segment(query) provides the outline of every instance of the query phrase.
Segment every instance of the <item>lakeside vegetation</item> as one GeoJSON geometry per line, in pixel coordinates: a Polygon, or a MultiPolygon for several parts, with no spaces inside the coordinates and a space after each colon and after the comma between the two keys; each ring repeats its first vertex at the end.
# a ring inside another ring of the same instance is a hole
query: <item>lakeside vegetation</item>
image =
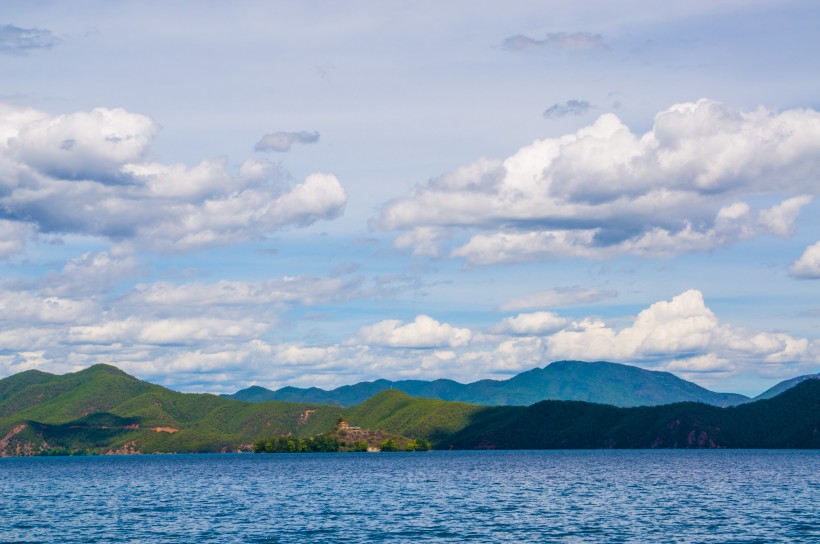
{"type": "MultiPolygon", "coordinates": [[[[413,439],[397,436],[391,436],[375,443],[364,440],[343,440],[333,433],[325,433],[311,438],[303,439],[286,436],[272,437],[256,441],[253,445],[253,453],[323,453],[346,452],[370,452],[427,451],[432,448],[431,442],[423,438],[413,439]]],[[[384,435],[377,432],[376,435],[384,435]]]]}
{"type": "Polygon", "coordinates": [[[648,407],[625,408],[578,401],[542,401],[527,407],[489,406],[412,397],[398,390],[385,390],[354,407],[278,402],[249,403],[206,394],[182,394],[137,379],[112,366],[98,365],[79,372],[58,376],[31,370],[0,380],[0,455],[76,455],[179,452],[228,452],[415,451],[433,449],[674,448],[820,448],[820,379],[807,379],[771,399],[725,408],[690,402],[648,407]]]}

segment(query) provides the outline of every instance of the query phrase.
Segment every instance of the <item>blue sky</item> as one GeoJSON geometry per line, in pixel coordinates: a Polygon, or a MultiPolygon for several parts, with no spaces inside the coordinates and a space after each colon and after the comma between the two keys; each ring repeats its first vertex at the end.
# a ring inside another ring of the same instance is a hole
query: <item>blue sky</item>
{"type": "Polygon", "coordinates": [[[618,2],[201,2],[5,1],[0,32],[0,377],[32,368],[63,374],[101,361],[181,391],[231,392],[251,384],[331,387],[376,378],[500,379],[558,359],[607,360],[672,372],[712,389],[754,394],[787,377],[820,371],[820,70],[817,2],[759,1],[690,2],[674,6],[637,0],[618,2]]]}

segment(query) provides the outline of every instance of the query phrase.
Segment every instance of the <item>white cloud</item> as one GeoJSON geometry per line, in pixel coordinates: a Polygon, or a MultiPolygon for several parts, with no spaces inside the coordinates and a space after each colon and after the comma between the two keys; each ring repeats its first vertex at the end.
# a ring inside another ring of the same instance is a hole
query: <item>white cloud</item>
{"type": "Polygon", "coordinates": [[[499,306],[499,311],[513,311],[536,308],[551,308],[568,306],[592,304],[610,298],[617,297],[617,292],[613,291],[588,288],[564,287],[534,293],[512,299],[499,306]]]}
{"type": "Polygon", "coordinates": [[[702,294],[694,289],[665,301],[657,302],[641,312],[630,326],[617,330],[598,319],[587,318],[576,322],[546,339],[548,353],[551,358],[592,360],[603,359],[628,362],[639,361],[652,365],[654,361],[689,359],[703,362],[698,357],[710,357],[748,363],[787,363],[798,364],[817,360],[811,342],[807,339],[796,338],[784,333],[752,333],[727,325],[721,325],[712,311],[705,305],[702,294]]]}
{"type": "MultiPolygon", "coordinates": [[[[688,379],[704,383],[741,374],[794,375],[806,372],[820,361],[817,343],[780,332],[747,331],[721,322],[706,305],[700,292],[692,290],[649,306],[619,328],[599,318],[589,317],[570,321],[550,312],[523,313],[503,320],[486,334],[421,315],[409,323],[391,319],[363,327],[349,341],[318,344],[278,339],[277,316],[267,315],[252,297],[256,288],[261,300],[276,301],[280,295],[266,284],[218,284],[194,284],[190,289],[164,284],[149,285],[142,308],[127,296],[105,312],[91,302],[39,296],[28,292],[5,292],[0,298],[0,317],[6,325],[0,333],[0,374],[32,368],[66,373],[99,362],[113,363],[136,375],[186,390],[233,391],[235,385],[257,383],[271,387],[290,385],[330,387],[383,377],[391,379],[430,379],[445,377],[466,382],[489,377],[506,376],[560,359],[607,360],[672,371],[688,379]],[[198,307],[195,298],[210,288],[215,292],[198,307]],[[230,312],[218,300],[223,296],[241,311],[230,312]]],[[[624,317],[612,321],[623,325],[624,317]]]]}
{"type": "Polygon", "coordinates": [[[310,305],[329,302],[353,296],[357,281],[347,281],[340,278],[323,278],[307,276],[286,277],[256,282],[245,282],[224,280],[213,283],[190,282],[178,285],[166,282],[158,282],[138,285],[125,299],[131,304],[155,307],[183,307],[210,308],[235,305],[247,306],[268,305],[279,303],[290,303],[302,305],[310,305]]]}
{"type": "Polygon", "coordinates": [[[24,291],[0,291],[0,321],[13,326],[19,326],[23,324],[66,324],[87,322],[96,318],[99,313],[99,308],[95,303],[85,300],[77,300],[53,296],[44,296],[24,291]]]}
{"type": "Polygon", "coordinates": [[[157,163],[129,163],[122,167],[123,172],[141,181],[151,196],[162,198],[177,198],[194,201],[201,201],[229,190],[241,190],[244,181],[241,177],[232,178],[226,170],[225,159],[212,159],[204,161],[188,169],[184,164],[168,165],[157,163]]]}
{"type": "Polygon", "coordinates": [[[793,276],[803,279],[820,279],[820,241],[810,246],[803,253],[791,266],[790,271],[793,276]]]}
{"type": "Polygon", "coordinates": [[[666,365],[667,370],[672,370],[688,372],[722,372],[734,370],[736,366],[726,359],[718,357],[713,354],[708,354],[695,357],[674,360],[666,365]]]}
{"type": "Polygon", "coordinates": [[[119,282],[130,278],[137,273],[140,267],[133,255],[129,253],[107,252],[90,253],[89,252],[67,262],[60,272],[50,272],[44,275],[39,282],[40,291],[51,295],[70,296],[90,296],[106,293],[119,282]]]}
{"type": "Polygon", "coordinates": [[[106,321],[95,325],[70,327],[66,340],[71,343],[106,344],[142,344],[162,346],[167,345],[198,345],[208,342],[221,341],[225,339],[251,339],[267,330],[269,325],[248,319],[237,319],[231,320],[203,317],[199,318],[146,320],[139,318],[130,318],[118,321],[106,321]]]}
{"type": "Polygon", "coordinates": [[[426,315],[418,315],[412,323],[404,324],[398,320],[385,320],[373,325],[362,327],[359,332],[359,341],[365,344],[403,348],[416,348],[457,347],[469,344],[472,334],[468,328],[457,328],[445,323],[441,323],[426,315]]]}
{"type": "MultiPolygon", "coordinates": [[[[267,161],[249,160],[240,167],[238,174],[230,173],[225,159],[210,159],[192,167],[141,161],[157,129],[152,119],[120,109],[98,108],[88,112],[54,116],[32,110],[3,106],[0,111],[0,202],[5,218],[44,232],[101,236],[163,253],[234,244],[260,238],[270,232],[289,227],[309,225],[319,220],[332,220],[343,212],[347,199],[345,190],[333,174],[315,173],[307,176],[302,182],[291,184],[279,167],[267,161]]],[[[1,252],[0,256],[19,250],[19,243],[1,252]]]]}
{"type": "Polygon", "coordinates": [[[11,155],[23,164],[34,168],[44,174],[66,179],[93,179],[107,181],[120,175],[119,170],[122,165],[139,160],[146,151],[158,128],[147,116],[130,113],[122,109],[95,108],[91,111],[54,116],[45,115],[34,121],[19,126],[17,134],[8,140],[8,147],[11,155]]]}
{"type": "Polygon", "coordinates": [[[645,356],[665,356],[684,353],[705,353],[711,345],[715,335],[719,332],[717,318],[705,305],[700,292],[692,290],[675,297],[670,301],[661,301],[642,311],[631,326],[619,331],[612,329],[601,320],[593,319],[584,319],[550,337],[547,341],[549,352],[557,358],[578,358],[584,360],[606,359],[627,360],[645,356]]]}
{"type": "Polygon", "coordinates": [[[521,313],[514,317],[510,317],[503,319],[498,327],[500,331],[507,332],[514,335],[525,335],[529,336],[542,335],[559,330],[569,321],[552,312],[534,312],[532,313],[521,313]]]}
{"type": "Polygon", "coordinates": [[[393,244],[396,249],[401,250],[412,249],[413,256],[428,256],[435,257],[439,255],[439,245],[442,240],[448,237],[447,230],[439,227],[418,227],[396,237],[393,244]]]}
{"type": "Polygon", "coordinates": [[[285,344],[276,347],[274,356],[276,361],[282,363],[292,365],[304,365],[310,363],[324,363],[334,360],[338,355],[340,350],[338,346],[322,347],[318,347],[290,344],[285,344]]]}
{"type": "Polygon", "coordinates": [[[795,222],[802,208],[807,205],[812,201],[811,197],[805,195],[789,199],[767,210],[762,210],[758,221],[763,228],[781,236],[788,236],[792,234],[795,222]]]}
{"type": "Polygon", "coordinates": [[[22,253],[25,249],[27,241],[35,236],[36,229],[33,225],[0,219],[0,259],[4,259],[17,254],[22,253]]]}
{"type": "MultiPolygon", "coordinates": [[[[820,166],[820,113],[812,110],[793,110],[777,113],[761,109],[746,113],[706,100],[695,103],[679,104],[657,114],[651,131],[635,135],[615,116],[607,113],[576,133],[534,142],[503,161],[482,159],[418,186],[408,195],[385,204],[377,226],[398,231],[426,228],[446,229],[450,234],[473,233],[467,242],[451,250],[451,256],[464,258],[471,265],[571,257],[604,258],[626,253],[652,257],[663,257],[691,251],[707,251],[766,233],[789,236],[801,208],[819,191],[814,174],[820,166]],[[742,199],[765,194],[772,206],[756,209],[742,199]]],[[[425,253],[434,254],[429,237],[424,240],[425,253]]]]}
{"type": "Polygon", "coordinates": [[[462,364],[466,364],[480,375],[508,375],[541,366],[547,362],[544,358],[544,344],[542,339],[537,337],[518,337],[520,338],[504,339],[488,350],[467,352],[461,358],[462,364]]]}

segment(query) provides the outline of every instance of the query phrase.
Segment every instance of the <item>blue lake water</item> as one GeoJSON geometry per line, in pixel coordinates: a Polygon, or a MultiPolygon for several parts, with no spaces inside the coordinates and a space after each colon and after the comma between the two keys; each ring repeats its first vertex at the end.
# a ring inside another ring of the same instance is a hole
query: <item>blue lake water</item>
{"type": "Polygon", "coordinates": [[[820,542],[820,452],[725,451],[581,451],[441,452],[383,454],[191,455],[0,459],[0,542],[118,543],[209,542],[285,543],[298,542],[625,542],[731,543],[820,542]]]}

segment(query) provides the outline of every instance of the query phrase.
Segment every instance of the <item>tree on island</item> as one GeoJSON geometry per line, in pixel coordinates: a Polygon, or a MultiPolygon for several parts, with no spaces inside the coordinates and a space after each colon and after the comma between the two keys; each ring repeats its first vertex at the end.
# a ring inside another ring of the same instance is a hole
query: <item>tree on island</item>
{"type": "Polygon", "coordinates": [[[406,447],[406,451],[429,451],[431,448],[431,443],[427,440],[423,438],[418,438],[409,442],[406,447]]]}
{"type": "Polygon", "coordinates": [[[340,449],[340,442],[333,436],[327,434],[323,434],[307,439],[300,439],[290,436],[284,435],[277,438],[271,438],[260,440],[254,443],[253,450],[256,453],[304,453],[315,452],[319,453],[332,452],[338,452],[340,449]]]}

